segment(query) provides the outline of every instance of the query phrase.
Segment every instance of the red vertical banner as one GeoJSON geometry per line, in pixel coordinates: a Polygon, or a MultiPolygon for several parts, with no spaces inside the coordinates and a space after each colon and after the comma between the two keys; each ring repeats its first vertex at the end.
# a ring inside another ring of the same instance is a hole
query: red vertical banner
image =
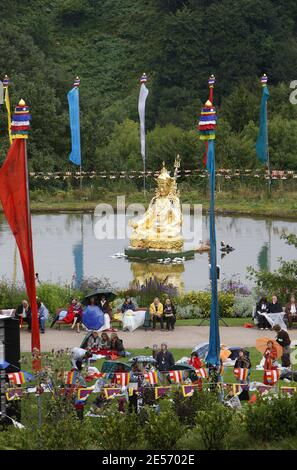
{"type": "Polygon", "coordinates": [[[21,260],[26,288],[32,314],[31,337],[31,346],[32,352],[35,358],[33,365],[36,369],[40,368],[40,362],[38,359],[40,351],[40,342],[39,325],[36,298],[35,271],[34,266],[32,236],[30,207],[29,206],[29,194],[27,164],[26,145],[27,132],[29,127],[29,120],[28,107],[26,107],[24,102],[20,102],[16,109],[16,113],[23,118],[18,125],[18,116],[14,115],[12,123],[12,132],[15,125],[17,128],[17,134],[13,136],[14,140],[8,152],[5,160],[0,170],[0,198],[6,218],[17,243],[21,260]]]}

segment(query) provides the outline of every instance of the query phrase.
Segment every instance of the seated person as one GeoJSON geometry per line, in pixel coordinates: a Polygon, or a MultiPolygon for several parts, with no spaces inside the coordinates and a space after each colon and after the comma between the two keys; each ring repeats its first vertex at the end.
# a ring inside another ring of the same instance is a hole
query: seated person
{"type": "Polygon", "coordinates": [[[37,300],[38,316],[40,329],[41,333],[45,334],[45,328],[46,322],[49,316],[49,312],[48,310],[43,303],[39,300],[37,300]]]}
{"type": "Polygon", "coordinates": [[[87,349],[90,350],[96,350],[100,349],[100,339],[97,331],[92,331],[92,332],[88,339],[87,344],[87,349]]]}
{"type": "Polygon", "coordinates": [[[163,312],[166,324],[166,328],[169,332],[170,329],[174,330],[174,326],[176,321],[176,311],[175,307],[172,302],[171,299],[167,298],[164,305],[164,309],[163,312]]]}
{"type": "Polygon", "coordinates": [[[159,321],[161,326],[161,330],[165,329],[164,328],[163,323],[163,305],[160,301],[158,297],[156,297],[151,305],[149,310],[151,321],[153,322],[153,326],[152,330],[155,330],[156,326],[156,322],[159,321]]]}
{"type": "Polygon", "coordinates": [[[268,304],[267,299],[266,297],[262,297],[259,301],[256,306],[256,318],[258,321],[258,328],[263,330],[265,327],[265,329],[269,329],[270,327],[270,325],[266,318],[261,314],[263,313],[267,313],[268,311],[268,304]]]}
{"type": "Polygon", "coordinates": [[[23,300],[22,302],[17,308],[15,313],[15,317],[21,319],[28,324],[28,331],[31,331],[31,309],[29,304],[27,300],[23,300]]]}
{"type": "Polygon", "coordinates": [[[115,352],[118,356],[125,356],[125,351],[122,340],[117,337],[119,336],[115,333],[112,333],[111,338],[111,342],[110,347],[111,351],[115,352]]]}
{"type": "Polygon", "coordinates": [[[76,300],[78,299],[73,298],[65,314],[65,310],[60,310],[55,317],[50,326],[51,329],[57,321],[62,321],[67,324],[69,324],[73,323],[76,316],[78,315],[81,317],[82,313],[82,309],[81,304],[76,300]]]}
{"type": "Polygon", "coordinates": [[[268,313],[279,313],[283,312],[282,305],[280,304],[276,295],[273,295],[272,298],[272,302],[268,304],[268,313]]]}
{"type": "Polygon", "coordinates": [[[110,350],[111,348],[111,341],[107,333],[103,332],[101,335],[101,337],[99,339],[99,349],[104,350],[110,350]]]}
{"type": "MultiPolygon", "coordinates": [[[[80,326],[82,323],[82,307],[80,303],[75,299],[73,299],[72,303],[69,308],[68,311],[68,312],[71,316],[73,313],[73,322],[71,328],[72,329],[74,329],[75,325],[77,326],[77,331],[79,334],[80,330],[80,326]]],[[[67,315],[64,320],[65,322],[65,319],[67,323],[67,315]]]]}
{"type": "Polygon", "coordinates": [[[294,295],[292,295],[290,299],[290,302],[288,302],[285,308],[286,318],[289,328],[290,329],[292,328],[293,324],[293,320],[296,320],[297,318],[297,306],[294,295]]]}
{"type": "Polygon", "coordinates": [[[189,361],[189,365],[190,365],[196,369],[196,370],[202,368],[202,363],[199,357],[197,352],[195,351],[191,353],[191,357],[189,361]]]}
{"type": "Polygon", "coordinates": [[[125,300],[121,308],[121,312],[124,313],[128,310],[136,311],[136,308],[134,304],[129,296],[126,296],[125,300]]]}

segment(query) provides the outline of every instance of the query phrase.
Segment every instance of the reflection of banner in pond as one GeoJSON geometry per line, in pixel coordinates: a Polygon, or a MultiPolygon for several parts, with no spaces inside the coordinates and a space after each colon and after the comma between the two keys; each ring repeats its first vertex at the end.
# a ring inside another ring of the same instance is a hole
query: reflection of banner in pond
{"type": "Polygon", "coordinates": [[[83,277],[83,241],[79,242],[73,246],[74,263],[75,269],[75,273],[76,287],[77,289],[80,285],[82,281],[83,277]]]}
{"type": "Polygon", "coordinates": [[[267,271],[269,270],[268,261],[268,252],[269,248],[267,243],[265,243],[262,247],[259,253],[257,258],[257,262],[259,269],[263,271],[267,271]]]}
{"type": "Polygon", "coordinates": [[[166,265],[159,263],[149,263],[131,262],[131,270],[133,274],[133,280],[130,287],[136,286],[137,284],[142,285],[151,278],[155,278],[159,281],[163,283],[166,281],[169,284],[171,284],[177,288],[180,294],[184,292],[184,284],[183,280],[181,276],[184,272],[185,268],[183,263],[177,264],[170,264],[166,265]]]}

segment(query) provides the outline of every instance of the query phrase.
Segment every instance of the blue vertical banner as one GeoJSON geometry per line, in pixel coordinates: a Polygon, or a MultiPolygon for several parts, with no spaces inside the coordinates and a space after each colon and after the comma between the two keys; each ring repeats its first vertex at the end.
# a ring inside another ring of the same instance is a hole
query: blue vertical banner
{"type": "Polygon", "coordinates": [[[220,337],[219,332],[218,309],[218,298],[217,275],[217,254],[216,239],[215,216],[215,140],[208,140],[207,169],[209,173],[210,191],[210,252],[211,274],[211,302],[210,325],[210,333],[208,354],[206,358],[207,363],[214,365],[220,365],[220,337]]]}
{"type": "Polygon", "coordinates": [[[217,119],[216,110],[212,103],[213,99],[213,90],[215,82],[215,78],[212,74],[208,81],[209,89],[209,99],[202,108],[198,127],[200,135],[200,139],[204,141],[206,145],[207,156],[206,161],[206,167],[209,174],[210,200],[210,257],[211,267],[210,271],[211,283],[211,303],[210,322],[209,345],[208,353],[206,359],[207,363],[214,366],[219,366],[220,362],[220,342],[219,327],[218,304],[217,268],[216,228],[215,227],[215,145],[216,123],[217,119]]]}
{"type": "Polygon", "coordinates": [[[261,81],[263,89],[260,111],[260,121],[259,132],[258,137],[256,143],[256,153],[259,160],[263,163],[268,163],[268,157],[269,159],[268,150],[268,136],[267,113],[267,103],[269,96],[269,91],[267,85],[267,77],[265,74],[261,77],[261,81]]]}
{"type": "Polygon", "coordinates": [[[71,162],[77,165],[81,166],[81,150],[80,133],[79,98],[79,86],[80,82],[77,76],[73,88],[69,91],[67,95],[69,107],[70,126],[71,134],[71,143],[72,147],[71,152],[69,158],[71,162]]]}

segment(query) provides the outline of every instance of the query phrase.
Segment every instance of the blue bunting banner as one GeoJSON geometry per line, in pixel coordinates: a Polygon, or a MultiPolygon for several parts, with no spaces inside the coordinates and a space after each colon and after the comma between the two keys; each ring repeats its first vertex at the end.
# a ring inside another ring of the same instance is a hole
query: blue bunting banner
{"type": "Polygon", "coordinates": [[[261,79],[262,87],[263,85],[263,90],[260,111],[260,124],[258,138],[256,144],[256,152],[259,160],[263,163],[268,162],[268,139],[267,116],[267,103],[269,96],[269,91],[267,85],[267,76],[263,75],[261,79]]]}
{"type": "Polygon", "coordinates": [[[74,87],[67,94],[69,106],[70,125],[71,133],[71,137],[72,149],[69,158],[71,162],[77,165],[81,165],[81,154],[80,131],[79,105],[79,90],[78,86],[75,81],[74,87]]]}

